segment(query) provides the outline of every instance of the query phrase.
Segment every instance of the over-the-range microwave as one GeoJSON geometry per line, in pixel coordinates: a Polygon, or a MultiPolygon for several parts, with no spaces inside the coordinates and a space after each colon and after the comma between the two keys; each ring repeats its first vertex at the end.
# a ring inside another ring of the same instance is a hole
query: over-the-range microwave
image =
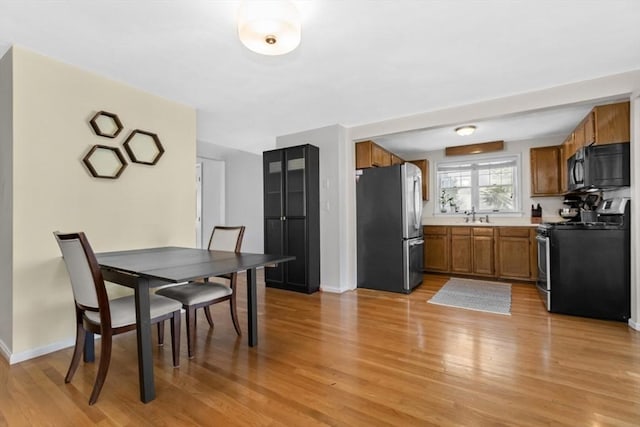
{"type": "Polygon", "coordinates": [[[569,191],[576,191],[592,189],[604,189],[630,186],[630,143],[617,143],[616,144],[596,145],[582,147],[572,156],[567,160],[568,186],[569,191]]]}

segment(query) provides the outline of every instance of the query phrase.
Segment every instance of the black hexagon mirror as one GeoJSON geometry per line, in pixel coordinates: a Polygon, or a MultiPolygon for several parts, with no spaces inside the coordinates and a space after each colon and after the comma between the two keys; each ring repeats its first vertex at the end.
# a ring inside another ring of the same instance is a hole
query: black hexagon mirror
{"type": "Polygon", "coordinates": [[[94,145],[83,159],[83,162],[90,172],[93,177],[115,179],[119,177],[127,166],[127,162],[121,152],[118,148],[101,145],[94,145]]]}
{"type": "Polygon", "coordinates": [[[140,130],[133,130],[124,143],[124,147],[128,155],[132,162],[149,165],[155,165],[165,151],[157,135],[153,133],[140,130]]]}
{"type": "Polygon", "coordinates": [[[116,114],[104,111],[100,111],[94,115],[90,121],[90,124],[96,134],[103,137],[114,138],[123,130],[123,126],[120,120],[116,114]]]}

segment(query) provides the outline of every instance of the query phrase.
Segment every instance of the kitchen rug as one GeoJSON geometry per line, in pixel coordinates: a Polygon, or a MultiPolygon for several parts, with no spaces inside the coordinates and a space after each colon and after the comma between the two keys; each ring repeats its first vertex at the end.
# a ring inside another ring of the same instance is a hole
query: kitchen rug
{"type": "Polygon", "coordinates": [[[428,302],[434,304],[505,315],[510,315],[511,301],[511,284],[458,278],[451,278],[428,302]]]}

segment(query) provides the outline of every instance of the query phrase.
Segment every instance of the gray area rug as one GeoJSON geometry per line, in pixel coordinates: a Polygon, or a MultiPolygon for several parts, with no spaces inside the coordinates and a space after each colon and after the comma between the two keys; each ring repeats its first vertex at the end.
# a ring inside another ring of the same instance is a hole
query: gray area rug
{"type": "Polygon", "coordinates": [[[511,303],[511,284],[467,279],[451,278],[428,302],[434,304],[505,315],[510,315],[511,303]]]}

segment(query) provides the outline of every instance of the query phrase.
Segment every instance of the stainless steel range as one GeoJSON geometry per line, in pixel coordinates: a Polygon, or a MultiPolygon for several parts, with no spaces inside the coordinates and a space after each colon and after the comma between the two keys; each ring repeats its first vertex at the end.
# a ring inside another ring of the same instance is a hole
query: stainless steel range
{"type": "Polygon", "coordinates": [[[596,211],[597,216],[594,222],[543,223],[538,228],[538,267],[539,273],[537,287],[547,309],[552,312],[606,319],[626,321],[630,316],[630,204],[628,198],[614,198],[603,200],[596,211]]]}

